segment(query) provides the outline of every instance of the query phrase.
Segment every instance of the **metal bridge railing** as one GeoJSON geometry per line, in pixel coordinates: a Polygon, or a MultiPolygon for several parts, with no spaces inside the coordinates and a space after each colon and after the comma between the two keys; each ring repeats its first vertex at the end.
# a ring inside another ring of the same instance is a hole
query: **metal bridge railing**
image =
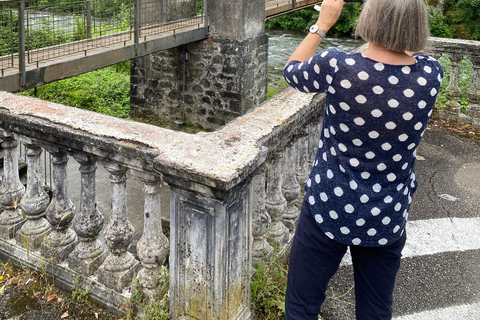
{"type": "Polygon", "coordinates": [[[206,25],[206,0],[86,0],[74,1],[52,0],[0,0],[0,68],[3,75],[11,69],[15,69],[23,73],[25,69],[25,64],[37,64],[41,62],[72,54],[86,52],[117,44],[126,43],[130,41],[137,43],[148,37],[170,32],[186,27],[206,25]]]}

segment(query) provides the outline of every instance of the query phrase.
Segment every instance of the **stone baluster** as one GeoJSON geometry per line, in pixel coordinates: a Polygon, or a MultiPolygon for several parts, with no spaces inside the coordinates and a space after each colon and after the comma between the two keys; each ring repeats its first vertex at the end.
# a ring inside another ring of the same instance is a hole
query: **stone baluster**
{"type": "Polygon", "coordinates": [[[322,124],[318,125],[320,124],[316,122],[311,124],[310,124],[307,129],[308,133],[308,166],[310,171],[312,167],[313,167],[317,150],[318,150],[318,143],[320,135],[321,125],[322,124]]]}
{"type": "Polygon", "coordinates": [[[45,192],[41,162],[41,156],[42,150],[38,143],[25,138],[27,173],[27,186],[25,194],[20,203],[20,207],[24,215],[27,220],[15,236],[18,244],[31,250],[35,250],[39,248],[50,231],[50,225],[45,218],[45,212],[50,202],[49,195],[45,192]]]}
{"type": "Polygon", "coordinates": [[[103,283],[108,287],[120,292],[131,283],[139,268],[139,263],[131,253],[127,251],[132,241],[134,233],[134,229],[127,216],[127,201],[126,182],[127,178],[126,173],[129,168],[112,163],[105,163],[103,167],[110,173],[111,191],[112,210],[109,223],[104,230],[104,236],[105,242],[111,253],[100,267],[98,271],[98,275],[99,281],[103,283]]]}
{"type": "Polygon", "coordinates": [[[137,253],[141,263],[142,268],[138,274],[139,283],[142,285],[144,291],[151,301],[161,297],[157,297],[156,290],[162,285],[161,281],[162,267],[166,259],[170,249],[169,241],[163,232],[162,225],[160,199],[161,180],[157,177],[146,173],[136,171],[132,171],[132,174],[138,177],[144,184],[144,192],[145,196],[144,209],[144,227],[143,234],[137,245],[137,253]]]}
{"type": "Polygon", "coordinates": [[[472,81],[471,86],[469,92],[468,91],[469,104],[466,109],[466,114],[474,118],[480,118],[480,59],[472,59],[473,66],[472,81]]]}
{"type": "MultiPolygon", "coordinates": [[[[296,172],[298,172],[296,162],[297,159],[302,157],[296,153],[295,144],[292,142],[285,147],[283,168],[282,185],[282,193],[287,202],[287,207],[282,218],[284,224],[291,232],[295,231],[300,211],[296,204],[300,194],[300,186],[298,182],[296,172]]],[[[304,139],[303,141],[297,140],[297,143],[302,143],[306,148],[308,139],[304,139]]],[[[306,164],[307,162],[306,157],[303,157],[306,164]]],[[[305,149],[304,153],[308,152],[305,149]]]]}
{"type": "Polygon", "coordinates": [[[252,255],[254,261],[258,261],[271,254],[274,250],[267,240],[267,235],[268,231],[271,226],[271,218],[266,210],[265,203],[266,194],[265,189],[265,175],[266,171],[265,167],[261,167],[258,172],[254,177],[252,181],[253,225],[253,251],[252,255]]]}
{"type": "Polygon", "coordinates": [[[451,63],[451,67],[450,80],[449,84],[446,89],[447,97],[451,100],[446,103],[446,106],[450,109],[449,111],[453,112],[458,115],[461,110],[461,106],[458,101],[461,95],[461,91],[460,90],[458,80],[459,82],[459,64],[462,59],[462,56],[458,54],[448,54],[448,58],[450,59],[451,63]]]}
{"type": "Polygon", "coordinates": [[[296,173],[297,181],[303,184],[307,180],[310,173],[310,169],[308,161],[309,154],[308,143],[308,135],[305,131],[301,131],[296,137],[295,147],[296,149],[296,156],[293,160],[294,166],[296,166],[296,173]]]}
{"type": "Polygon", "coordinates": [[[106,258],[107,252],[104,245],[97,239],[102,228],[104,220],[102,215],[97,209],[95,187],[96,159],[90,155],[84,154],[74,154],[74,158],[80,165],[79,170],[81,174],[81,187],[80,210],[76,215],[73,222],[74,229],[79,240],[78,244],[68,257],[68,263],[70,268],[84,275],[90,275],[94,273],[106,258]]]}
{"type": "Polygon", "coordinates": [[[3,168],[4,174],[1,184],[0,191],[0,202],[3,208],[3,211],[0,215],[0,237],[4,238],[12,239],[17,231],[18,231],[25,222],[20,209],[19,204],[25,192],[25,188],[19,179],[17,147],[18,143],[11,134],[1,130],[0,135],[3,141],[2,144],[4,156],[3,162],[4,162],[3,168]]]}
{"type": "Polygon", "coordinates": [[[54,146],[45,146],[44,148],[49,151],[52,156],[52,162],[53,168],[52,172],[53,178],[53,197],[51,202],[46,211],[46,218],[50,224],[52,231],[41,245],[42,254],[47,258],[53,258],[56,262],[60,262],[66,259],[68,255],[72,252],[77,242],[77,237],[74,231],[69,228],[75,216],[75,207],[72,201],[69,199],[67,191],[68,187],[67,170],[68,157],[66,152],[54,146]]]}
{"type": "Polygon", "coordinates": [[[282,221],[283,214],[286,212],[287,202],[282,193],[282,174],[281,174],[283,159],[282,152],[276,152],[268,164],[268,175],[266,197],[266,201],[265,205],[268,213],[272,220],[272,225],[269,231],[269,240],[272,240],[274,244],[282,248],[289,240],[289,231],[282,221]]]}

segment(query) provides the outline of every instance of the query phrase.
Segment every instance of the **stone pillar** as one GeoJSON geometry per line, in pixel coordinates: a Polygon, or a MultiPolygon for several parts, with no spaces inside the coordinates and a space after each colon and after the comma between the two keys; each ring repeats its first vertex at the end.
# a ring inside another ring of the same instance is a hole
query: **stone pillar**
{"type": "Polygon", "coordinates": [[[221,199],[215,199],[171,185],[171,198],[170,269],[170,310],[172,319],[211,319],[236,320],[251,319],[252,315],[250,309],[250,280],[251,250],[250,246],[252,237],[251,224],[250,193],[249,186],[236,191],[231,191],[221,199]]]}
{"type": "Polygon", "coordinates": [[[50,198],[44,189],[43,176],[40,156],[43,151],[36,141],[27,141],[26,146],[27,180],[27,186],[25,194],[20,203],[20,207],[24,216],[26,217],[27,221],[15,235],[18,244],[31,250],[35,250],[39,248],[50,231],[50,225],[45,218],[45,212],[50,202],[50,198]]]}
{"type": "Polygon", "coordinates": [[[126,173],[129,168],[121,166],[114,163],[107,163],[103,166],[110,174],[112,210],[109,223],[104,231],[104,236],[105,242],[111,253],[100,267],[98,271],[98,279],[108,287],[120,292],[125,288],[130,285],[140,266],[139,263],[131,253],[127,251],[132,241],[134,233],[134,229],[128,219],[127,210],[126,173]]]}
{"type": "Polygon", "coordinates": [[[461,95],[461,93],[458,82],[459,78],[459,64],[462,59],[462,55],[456,54],[448,54],[448,58],[450,59],[451,63],[451,67],[450,80],[449,84],[446,89],[446,94],[450,101],[446,102],[446,106],[449,112],[458,115],[461,110],[461,106],[458,101],[461,95]]]}
{"type": "Polygon", "coordinates": [[[88,276],[94,273],[106,258],[107,253],[105,247],[97,238],[103,226],[104,219],[101,213],[97,210],[95,186],[96,159],[86,154],[74,154],[75,160],[80,164],[81,184],[80,212],[75,216],[73,224],[79,240],[78,244],[68,257],[68,261],[69,267],[77,272],[88,276]]]}
{"type": "Polygon", "coordinates": [[[271,226],[271,218],[266,210],[265,204],[266,198],[265,184],[266,180],[265,178],[266,168],[262,166],[259,171],[252,180],[252,188],[253,218],[253,260],[256,261],[263,259],[267,256],[270,256],[274,250],[267,240],[267,233],[271,226]]]}
{"type": "Polygon", "coordinates": [[[303,159],[305,165],[307,164],[306,153],[307,140],[305,136],[303,140],[297,140],[295,144],[292,142],[284,148],[283,178],[282,179],[282,193],[287,202],[287,207],[282,217],[283,222],[290,232],[294,232],[296,228],[300,211],[297,205],[297,200],[300,194],[300,186],[297,179],[297,174],[300,170],[300,176],[302,174],[296,159],[303,159]],[[301,142],[305,146],[304,155],[297,154],[296,145],[298,146],[301,142]]]}
{"type": "Polygon", "coordinates": [[[302,130],[296,137],[295,147],[296,149],[296,156],[293,160],[296,164],[296,175],[297,181],[303,184],[308,178],[310,173],[311,167],[309,167],[309,160],[308,162],[309,154],[309,149],[308,136],[307,132],[302,130]]]}
{"type": "Polygon", "coordinates": [[[21,200],[25,192],[25,188],[19,179],[18,162],[18,157],[17,150],[18,142],[14,139],[13,135],[2,130],[0,130],[0,136],[3,141],[2,146],[4,154],[3,165],[4,176],[1,182],[0,193],[0,202],[4,210],[0,215],[0,236],[5,239],[12,239],[17,231],[18,231],[25,222],[19,206],[21,200]]]}
{"type": "Polygon", "coordinates": [[[75,215],[75,206],[68,197],[68,190],[67,168],[68,158],[67,153],[53,146],[46,146],[45,149],[49,151],[52,156],[53,174],[53,197],[51,202],[46,211],[46,218],[49,222],[51,226],[52,232],[47,236],[46,241],[42,243],[41,248],[42,254],[47,258],[53,258],[57,263],[65,260],[72,251],[77,242],[77,238],[75,232],[69,228],[75,215]]]}
{"type": "Polygon", "coordinates": [[[145,203],[144,206],[144,227],[142,236],[138,242],[137,247],[137,251],[142,267],[138,275],[139,282],[150,300],[153,301],[158,298],[155,291],[161,286],[160,279],[162,272],[162,267],[166,259],[170,249],[169,241],[163,232],[162,227],[160,195],[161,183],[160,179],[152,175],[140,172],[132,171],[132,174],[138,177],[144,184],[145,203]]]}
{"type": "Polygon", "coordinates": [[[267,85],[268,37],[264,31],[264,16],[265,0],[246,0],[230,1],[212,0],[208,2],[209,14],[209,39],[132,60],[131,65],[131,117],[158,118],[172,122],[185,120],[192,125],[199,126],[209,131],[214,130],[246,112],[266,99],[267,85]]]}
{"type": "Polygon", "coordinates": [[[280,248],[282,248],[289,242],[289,229],[283,224],[282,219],[283,215],[286,211],[287,206],[287,202],[282,193],[282,165],[283,161],[282,152],[276,152],[272,157],[268,165],[268,169],[266,199],[266,209],[272,220],[272,225],[269,231],[269,236],[271,241],[280,248]]]}

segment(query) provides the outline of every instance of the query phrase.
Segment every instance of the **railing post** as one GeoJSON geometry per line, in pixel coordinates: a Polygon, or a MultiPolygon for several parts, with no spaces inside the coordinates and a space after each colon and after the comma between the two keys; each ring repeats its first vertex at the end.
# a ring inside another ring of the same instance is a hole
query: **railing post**
{"type": "Polygon", "coordinates": [[[296,164],[296,168],[295,172],[297,181],[302,184],[307,180],[310,172],[309,161],[308,162],[309,154],[309,144],[307,132],[305,130],[301,130],[296,137],[296,141],[295,145],[296,151],[296,156],[293,160],[296,164]]]}
{"type": "Polygon", "coordinates": [[[129,285],[137,272],[140,265],[131,253],[127,251],[132,241],[134,233],[134,229],[128,219],[127,212],[127,201],[126,182],[127,178],[126,173],[128,168],[112,163],[107,163],[103,166],[110,174],[112,210],[109,223],[104,231],[104,239],[111,253],[100,267],[98,271],[98,275],[99,281],[103,283],[108,287],[120,292],[129,285]]]}
{"type": "Polygon", "coordinates": [[[450,80],[449,84],[446,89],[446,91],[448,98],[456,100],[461,96],[461,93],[458,82],[459,78],[459,64],[463,57],[461,55],[455,54],[448,54],[448,58],[450,59],[451,63],[451,67],[450,80]]]}
{"type": "Polygon", "coordinates": [[[23,88],[26,84],[26,59],[25,36],[26,31],[25,24],[25,3],[23,0],[18,3],[18,34],[19,38],[18,47],[19,71],[20,75],[20,84],[23,88]]]}
{"type": "Polygon", "coordinates": [[[139,282],[147,295],[151,301],[156,300],[156,289],[161,285],[160,278],[162,268],[170,249],[169,241],[163,232],[162,228],[161,209],[160,198],[161,180],[155,176],[141,172],[136,171],[132,171],[132,175],[137,176],[143,182],[145,199],[144,208],[144,227],[142,236],[137,244],[137,253],[141,263],[142,268],[138,274],[139,282]]]}
{"type": "Polygon", "coordinates": [[[68,157],[66,152],[53,146],[44,146],[45,149],[49,151],[52,156],[53,172],[52,171],[53,179],[53,197],[51,202],[46,211],[46,218],[51,225],[52,232],[47,236],[46,241],[42,243],[41,250],[43,255],[47,258],[53,258],[54,261],[59,262],[64,261],[73,250],[77,242],[77,237],[74,231],[69,228],[75,216],[75,206],[69,198],[67,190],[68,186],[67,169],[68,157]]]}
{"type": "Polygon", "coordinates": [[[472,80],[470,89],[468,93],[469,104],[466,108],[465,113],[469,116],[475,119],[480,119],[480,67],[479,62],[480,64],[480,59],[476,58],[476,59],[472,58],[473,67],[472,80]]]}
{"type": "Polygon", "coordinates": [[[134,5],[134,39],[135,49],[136,55],[139,55],[139,50],[140,50],[139,46],[140,40],[140,31],[141,25],[140,21],[141,15],[141,8],[140,4],[141,0],[135,0],[134,5]]]}
{"type": "Polygon", "coordinates": [[[27,179],[27,186],[25,194],[20,203],[20,207],[27,220],[15,236],[17,243],[26,248],[33,250],[40,248],[42,242],[50,231],[50,225],[45,218],[45,211],[49,205],[50,199],[48,195],[44,190],[43,176],[41,162],[41,156],[42,150],[36,141],[26,141],[26,147],[27,179]]]}
{"type": "Polygon", "coordinates": [[[282,217],[283,224],[289,229],[290,233],[295,231],[300,211],[296,205],[296,201],[300,194],[300,186],[297,179],[297,174],[300,170],[299,165],[301,163],[296,163],[298,158],[303,158],[303,159],[307,165],[306,156],[306,150],[302,150],[303,155],[300,154],[300,147],[297,155],[296,144],[297,147],[301,144],[306,146],[307,141],[305,136],[303,140],[297,140],[295,144],[292,140],[284,149],[283,177],[282,182],[282,193],[287,202],[287,207],[285,212],[282,217]]]}
{"type": "Polygon", "coordinates": [[[105,247],[97,238],[103,226],[104,220],[102,214],[97,210],[95,186],[96,159],[90,155],[84,154],[74,154],[75,160],[80,164],[81,182],[80,212],[76,214],[73,224],[79,240],[78,244],[68,257],[69,263],[69,267],[78,272],[85,275],[90,275],[94,273],[105,259],[107,253],[105,247]]]}
{"type": "Polygon", "coordinates": [[[266,198],[265,185],[266,177],[265,179],[266,170],[265,166],[262,166],[252,180],[253,226],[253,253],[252,251],[253,260],[256,261],[263,259],[265,256],[269,256],[274,250],[267,240],[267,234],[272,222],[270,217],[266,210],[265,203],[266,198]]]}
{"type": "Polygon", "coordinates": [[[0,195],[0,202],[4,210],[0,215],[0,236],[5,239],[10,239],[14,237],[16,232],[18,231],[25,222],[20,209],[19,204],[25,192],[25,188],[19,179],[18,160],[17,148],[18,144],[13,135],[2,130],[0,130],[0,136],[3,141],[2,145],[4,153],[3,166],[4,175],[1,182],[0,195]]]}
{"type": "Polygon", "coordinates": [[[92,38],[92,16],[91,5],[91,1],[89,0],[85,0],[86,14],[86,18],[87,38],[92,38]]]}
{"type": "Polygon", "coordinates": [[[208,36],[209,32],[209,27],[208,22],[209,24],[208,15],[208,0],[204,0],[204,21],[205,31],[205,35],[208,36]]]}

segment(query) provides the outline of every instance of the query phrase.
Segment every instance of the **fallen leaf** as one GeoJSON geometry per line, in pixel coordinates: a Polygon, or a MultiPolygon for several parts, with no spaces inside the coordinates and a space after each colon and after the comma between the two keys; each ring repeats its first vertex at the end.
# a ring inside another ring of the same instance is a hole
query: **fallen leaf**
{"type": "Polygon", "coordinates": [[[3,295],[5,288],[6,284],[4,284],[0,289],[0,295],[3,295]]]}
{"type": "Polygon", "coordinates": [[[66,313],[62,314],[61,319],[63,319],[67,317],[69,317],[69,316],[68,312],[64,312],[66,313]]]}
{"type": "Polygon", "coordinates": [[[56,294],[52,294],[47,297],[47,302],[51,302],[50,301],[55,299],[59,296],[56,294]]]}
{"type": "Polygon", "coordinates": [[[97,312],[94,313],[96,319],[100,318],[99,317],[99,316],[97,312]]]}

